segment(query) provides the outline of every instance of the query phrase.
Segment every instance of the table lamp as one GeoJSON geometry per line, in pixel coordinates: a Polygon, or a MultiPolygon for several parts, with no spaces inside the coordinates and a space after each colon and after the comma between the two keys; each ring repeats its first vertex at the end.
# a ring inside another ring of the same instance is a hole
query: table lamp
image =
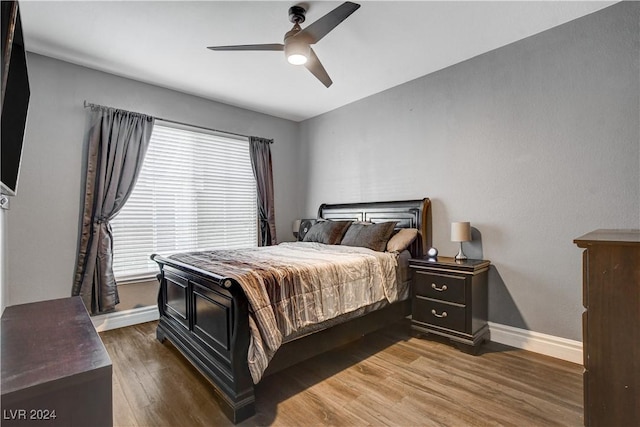
{"type": "Polygon", "coordinates": [[[455,257],[455,260],[466,260],[467,258],[463,251],[462,246],[462,242],[471,241],[471,237],[470,222],[453,222],[451,226],[451,241],[460,243],[460,248],[458,253],[455,257]]]}

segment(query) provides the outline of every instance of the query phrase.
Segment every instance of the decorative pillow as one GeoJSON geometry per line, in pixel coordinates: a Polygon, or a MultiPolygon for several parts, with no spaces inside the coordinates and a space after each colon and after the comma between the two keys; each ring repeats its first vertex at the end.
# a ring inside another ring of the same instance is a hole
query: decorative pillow
{"type": "Polygon", "coordinates": [[[418,234],[418,230],[414,228],[404,228],[399,230],[396,234],[391,237],[387,243],[386,250],[390,252],[401,252],[407,249],[411,243],[415,240],[418,234]]]}
{"type": "Polygon", "coordinates": [[[364,247],[377,251],[384,251],[388,241],[395,228],[396,222],[384,222],[370,225],[359,223],[351,224],[341,241],[341,245],[364,247]]]}
{"type": "Polygon", "coordinates": [[[312,225],[312,226],[306,234],[303,239],[304,242],[315,242],[333,245],[339,244],[340,243],[345,232],[349,228],[351,221],[330,221],[320,221],[312,225]]]}

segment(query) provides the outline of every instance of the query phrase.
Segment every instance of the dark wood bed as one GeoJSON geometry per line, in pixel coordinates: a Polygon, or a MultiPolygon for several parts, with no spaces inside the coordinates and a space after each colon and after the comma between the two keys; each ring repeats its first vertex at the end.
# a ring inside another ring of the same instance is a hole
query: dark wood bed
{"type": "MultiPolygon", "coordinates": [[[[248,302],[243,290],[235,280],[218,275],[157,255],[151,256],[160,266],[158,304],[160,316],[156,337],[162,342],[167,339],[213,384],[221,409],[235,424],[255,414],[254,385],[249,370],[247,359],[250,338],[248,302]]],[[[407,299],[328,328],[301,337],[282,345],[269,364],[265,376],[349,342],[411,314],[411,300],[407,299]]],[[[369,221],[375,223],[397,220],[397,228],[418,228],[419,236],[409,249],[413,257],[421,256],[431,245],[431,219],[430,202],[427,198],[420,200],[346,204],[322,204],[318,211],[318,218],[338,220],[369,221]]]]}

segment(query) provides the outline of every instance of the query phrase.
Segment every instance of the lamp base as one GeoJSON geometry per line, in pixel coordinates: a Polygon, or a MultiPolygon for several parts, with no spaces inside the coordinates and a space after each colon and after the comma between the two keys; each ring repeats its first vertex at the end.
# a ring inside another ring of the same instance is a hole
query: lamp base
{"type": "Polygon", "coordinates": [[[455,257],[455,260],[459,260],[462,261],[467,260],[467,256],[464,253],[462,249],[462,242],[460,242],[460,248],[458,253],[455,257]]]}

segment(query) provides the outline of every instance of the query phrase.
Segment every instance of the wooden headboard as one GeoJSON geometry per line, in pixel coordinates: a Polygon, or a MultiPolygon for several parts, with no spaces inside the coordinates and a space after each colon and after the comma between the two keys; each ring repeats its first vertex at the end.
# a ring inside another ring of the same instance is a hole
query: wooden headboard
{"type": "Polygon", "coordinates": [[[393,221],[397,221],[396,228],[417,228],[419,232],[418,239],[410,246],[410,251],[414,257],[421,257],[432,246],[432,225],[430,203],[428,198],[418,200],[344,204],[322,204],[318,211],[318,218],[337,220],[365,221],[375,223],[393,221]]]}

